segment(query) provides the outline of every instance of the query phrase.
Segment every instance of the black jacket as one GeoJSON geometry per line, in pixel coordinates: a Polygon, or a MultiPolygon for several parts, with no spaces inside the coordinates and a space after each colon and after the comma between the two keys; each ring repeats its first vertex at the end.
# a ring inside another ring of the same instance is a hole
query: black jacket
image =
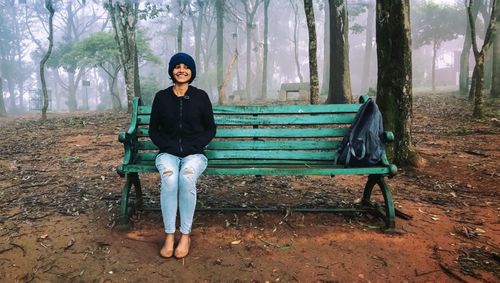
{"type": "Polygon", "coordinates": [[[206,92],[190,85],[184,97],[177,97],[173,92],[173,87],[169,87],[156,93],[152,106],[149,130],[149,135],[154,144],[158,146],[161,152],[165,152],[179,157],[183,157],[193,154],[204,153],[204,148],[214,137],[216,133],[216,128],[211,103],[206,92]]]}

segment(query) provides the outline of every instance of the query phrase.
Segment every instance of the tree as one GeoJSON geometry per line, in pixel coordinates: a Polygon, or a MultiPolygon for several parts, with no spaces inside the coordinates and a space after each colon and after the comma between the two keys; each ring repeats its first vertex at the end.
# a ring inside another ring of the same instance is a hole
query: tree
{"type": "Polygon", "coordinates": [[[45,7],[49,12],[49,20],[48,25],[49,29],[49,33],[48,37],[49,43],[48,49],[40,62],[40,75],[42,88],[43,98],[42,121],[46,121],[47,117],[47,112],[49,100],[48,99],[48,94],[45,76],[45,65],[51,54],[53,46],[53,19],[55,12],[53,5],[52,0],[45,0],[45,7]]]}
{"type": "Polygon", "coordinates": [[[299,59],[299,43],[298,38],[299,24],[298,3],[294,0],[290,0],[290,4],[291,4],[294,15],[294,20],[293,24],[294,24],[293,38],[292,40],[294,48],[294,59],[296,67],[297,76],[299,77],[299,82],[303,83],[303,77],[301,71],[299,59]]]}
{"type": "Polygon", "coordinates": [[[435,75],[437,53],[440,48],[442,43],[457,38],[459,34],[459,27],[464,25],[460,22],[459,11],[449,6],[441,5],[428,1],[416,10],[414,14],[417,15],[413,18],[414,36],[414,43],[417,48],[427,45],[432,45],[432,65],[431,70],[432,86],[432,90],[434,93],[436,88],[435,75]]]}
{"type": "Polygon", "coordinates": [[[177,0],[177,2],[179,10],[177,22],[178,22],[177,31],[177,52],[179,52],[183,51],[183,46],[182,42],[183,36],[184,20],[184,16],[187,6],[188,3],[184,0],[177,0]]]}
{"type": "Polygon", "coordinates": [[[362,78],[361,86],[362,91],[366,93],[369,89],[370,79],[370,73],[372,57],[373,41],[373,32],[375,21],[375,6],[371,3],[367,3],[367,14],[368,12],[367,19],[366,29],[365,46],[365,52],[363,62],[364,62],[362,78]]]}
{"type": "Polygon", "coordinates": [[[476,118],[483,118],[483,102],[484,80],[484,63],[485,57],[492,43],[492,35],[496,28],[496,3],[499,1],[492,1],[492,4],[489,23],[486,32],[481,50],[478,49],[477,41],[476,38],[475,23],[473,18],[472,7],[473,0],[469,0],[469,3],[467,7],[467,11],[469,20],[472,44],[475,61],[475,65],[473,73],[473,77],[469,97],[474,97],[474,107],[473,116],[476,118]]]}
{"type": "MultiPolygon", "coordinates": [[[[114,111],[118,111],[122,108],[117,86],[118,74],[122,67],[120,63],[120,51],[114,39],[114,34],[107,32],[98,32],[79,42],[73,47],[71,51],[63,57],[63,62],[70,62],[75,61],[82,69],[86,66],[96,66],[102,69],[108,76],[108,86],[112,101],[114,111]]],[[[160,64],[160,59],[155,56],[149,48],[149,44],[144,37],[142,32],[138,32],[137,41],[138,56],[139,61],[148,61],[160,64]]]]}
{"type": "Polygon", "coordinates": [[[254,21],[257,10],[259,6],[264,0],[240,0],[244,6],[245,11],[246,35],[246,81],[246,99],[250,101],[250,95],[252,90],[251,87],[252,86],[251,79],[252,79],[251,72],[251,65],[252,37],[252,31],[254,28],[254,21]]]}
{"type": "Polygon", "coordinates": [[[307,23],[309,38],[309,59],[310,81],[310,104],[319,104],[319,83],[317,61],[317,40],[315,26],[315,20],[312,0],[304,0],[304,5],[307,23]]]}
{"type": "Polygon", "coordinates": [[[330,20],[330,76],[328,97],[326,103],[332,104],[335,103],[350,103],[352,100],[352,96],[349,69],[349,57],[348,28],[348,14],[345,0],[329,0],[330,20]]]}
{"type": "Polygon", "coordinates": [[[491,96],[498,98],[500,97],[500,8],[497,7],[495,11],[496,11],[496,27],[495,31],[493,35],[493,45],[492,49],[493,55],[493,64],[492,81],[491,96]]]}
{"type": "Polygon", "coordinates": [[[109,13],[115,33],[115,40],[118,46],[120,53],[120,60],[123,70],[125,80],[128,105],[128,111],[130,112],[132,108],[132,102],[135,97],[140,97],[140,87],[138,61],[136,38],[136,27],[138,19],[138,11],[139,5],[138,1],[126,0],[123,2],[113,2],[113,0],[108,0],[107,5],[105,6],[109,13]]]}
{"type": "Polygon", "coordinates": [[[5,116],[6,116],[7,113],[6,110],[3,95],[3,79],[4,78],[0,77],[0,117],[5,116]]]}
{"type": "MultiPolygon", "coordinates": [[[[468,92],[469,88],[469,62],[470,52],[472,45],[470,27],[469,21],[466,19],[466,29],[465,33],[463,46],[460,58],[459,86],[460,93],[464,95],[468,92]]],[[[475,1],[472,7],[474,22],[477,17],[480,4],[481,6],[481,1],[475,1]]],[[[466,16],[468,20],[468,13],[466,16]]]]}
{"type": "Polygon", "coordinates": [[[376,34],[378,69],[377,92],[376,101],[383,115],[384,128],[393,132],[395,136],[395,140],[392,147],[388,148],[388,152],[392,155],[394,162],[401,165],[408,164],[415,164],[417,156],[412,147],[411,123],[412,113],[412,79],[411,42],[409,0],[398,1],[388,0],[377,0],[376,19],[376,34]]]}
{"type": "Polygon", "coordinates": [[[267,92],[268,60],[268,54],[269,44],[268,40],[269,28],[269,23],[268,10],[270,2],[270,0],[264,0],[264,31],[263,62],[262,83],[262,85],[261,96],[263,100],[265,100],[267,96],[267,92]]]}
{"type": "Polygon", "coordinates": [[[216,22],[217,30],[216,34],[217,48],[217,88],[219,92],[219,97],[221,93],[221,88],[223,84],[223,43],[224,21],[224,0],[216,0],[215,6],[216,12],[216,22]]]}

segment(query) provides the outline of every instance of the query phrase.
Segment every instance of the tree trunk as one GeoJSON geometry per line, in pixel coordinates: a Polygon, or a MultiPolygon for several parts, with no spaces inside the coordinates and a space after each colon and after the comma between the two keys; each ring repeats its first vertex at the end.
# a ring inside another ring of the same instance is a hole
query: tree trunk
{"type": "Polygon", "coordinates": [[[18,111],[16,103],[16,99],[15,86],[14,76],[11,75],[7,80],[7,87],[10,95],[9,98],[9,104],[11,113],[17,113],[18,111]]]}
{"type": "Polygon", "coordinates": [[[301,73],[301,71],[298,52],[299,54],[298,39],[298,29],[299,25],[298,14],[298,4],[293,1],[295,0],[291,0],[292,7],[294,11],[294,31],[293,36],[294,52],[294,56],[297,74],[300,83],[303,83],[303,77],[301,73]]]}
{"type": "Polygon", "coordinates": [[[267,87],[268,65],[268,55],[269,43],[268,41],[269,25],[268,10],[270,2],[270,0],[264,0],[264,36],[263,57],[263,66],[262,81],[262,85],[261,96],[262,100],[266,100],[267,96],[267,87]]]}
{"type": "Polygon", "coordinates": [[[119,70],[116,70],[112,75],[108,76],[108,80],[109,90],[111,96],[112,106],[114,112],[119,112],[122,108],[121,102],[119,94],[117,87],[118,76],[119,70]]]}
{"type": "Polygon", "coordinates": [[[4,78],[0,77],[0,116],[6,116],[7,114],[7,112],[5,106],[3,94],[3,79],[4,78]]]}
{"type": "Polygon", "coordinates": [[[480,57],[476,59],[476,63],[474,72],[475,74],[474,86],[471,85],[471,93],[474,92],[474,105],[473,116],[476,118],[482,118],[484,113],[483,110],[483,106],[484,98],[483,100],[484,82],[484,56],[480,56],[480,57]]]}
{"type": "Polygon", "coordinates": [[[473,118],[483,118],[483,102],[484,80],[484,63],[485,57],[488,52],[489,48],[492,44],[492,38],[496,23],[496,14],[497,16],[496,7],[498,0],[492,1],[491,15],[486,33],[481,50],[478,49],[476,38],[475,24],[472,11],[472,4],[473,0],[469,0],[469,4],[467,7],[467,12],[469,20],[471,35],[472,44],[476,65],[474,69],[474,83],[471,87],[470,94],[469,96],[474,95],[474,105],[473,118]]]}
{"type": "Polygon", "coordinates": [[[329,0],[330,18],[330,77],[328,97],[326,103],[332,104],[339,103],[351,103],[352,97],[349,67],[349,55],[348,32],[348,14],[345,0],[329,0]]]}
{"type": "Polygon", "coordinates": [[[321,89],[320,94],[326,96],[328,95],[329,82],[330,78],[330,63],[329,65],[330,59],[330,39],[329,26],[330,24],[329,9],[330,8],[326,7],[324,9],[325,13],[324,30],[324,54],[323,63],[324,61],[323,68],[323,77],[321,85],[321,89]]]}
{"type": "Polygon", "coordinates": [[[393,146],[387,148],[395,163],[402,165],[409,164],[415,164],[416,160],[416,155],[412,149],[411,121],[412,117],[412,81],[411,42],[409,0],[398,1],[388,0],[377,0],[376,17],[376,36],[378,69],[377,92],[377,103],[383,115],[384,128],[393,132],[395,136],[395,142],[391,144],[393,146]]]}
{"type": "Polygon", "coordinates": [[[218,98],[219,105],[223,105],[226,99],[225,94],[225,88],[231,77],[231,73],[235,64],[236,63],[238,58],[238,53],[236,49],[230,62],[225,75],[224,78],[223,83],[220,87],[219,92],[219,100],[218,98]]]}
{"type": "Polygon", "coordinates": [[[185,8],[185,4],[184,0],[178,0],[179,10],[178,18],[177,35],[177,52],[179,52],[183,51],[182,44],[183,34],[184,14],[185,8]]]}
{"type": "Polygon", "coordinates": [[[42,88],[43,98],[42,121],[47,121],[47,110],[49,105],[49,100],[46,82],[45,75],[45,65],[51,54],[53,46],[53,19],[55,12],[52,2],[52,0],[45,0],[45,7],[49,12],[49,20],[48,24],[49,30],[49,34],[48,38],[49,42],[49,46],[47,51],[40,62],[40,76],[42,88]]]}
{"type": "Polygon", "coordinates": [[[369,2],[368,7],[368,11],[366,29],[365,45],[364,64],[362,78],[362,93],[368,93],[369,89],[370,79],[370,74],[373,44],[373,29],[375,22],[374,23],[375,17],[375,8],[373,4],[369,2]]]}
{"type": "MultiPolygon", "coordinates": [[[[463,47],[460,58],[459,86],[460,92],[463,95],[467,94],[469,90],[469,64],[470,50],[472,46],[470,31],[470,25],[468,19],[467,21],[466,30],[463,47]]],[[[474,21],[477,17],[479,6],[480,1],[475,1],[472,8],[474,21]]]]}
{"type": "Polygon", "coordinates": [[[500,98],[500,10],[498,7],[496,10],[496,29],[494,35],[492,51],[493,62],[492,81],[491,96],[496,98],[500,98]]]}
{"type": "Polygon", "coordinates": [[[217,20],[216,18],[217,28],[216,34],[217,46],[217,89],[219,89],[219,97],[220,95],[220,88],[223,83],[223,43],[224,23],[223,25],[224,17],[224,0],[216,0],[215,6],[216,10],[216,14],[217,20]]]}
{"type": "Polygon", "coordinates": [[[202,30],[204,16],[205,14],[206,6],[205,2],[201,0],[197,0],[196,2],[199,10],[198,17],[192,17],[194,34],[195,43],[194,41],[195,47],[195,59],[196,63],[200,64],[201,62],[200,53],[201,55],[202,33],[203,28],[202,30]]]}
{"type": "Polygon", "coordinates": [[[78,105],[76,97],[76,90],[77,86],[75,84],[75,73],[71,71],[67,71],[68,77],[68,94],[67,99],[68,97],[67,103],[68,109],[70,112],[74,112],[78,109],[78,105]]]}
{"type": "Polygon", "coordinates": [[[319,104],[319,83],[317,61],[317,40],[315,26],[315,19],[312,0],[304,0],[304,5],[307,23],[309,38],[309,59],[310,81],[310,104],[319,104]]]}
{"type": "Polygon", "coordinates": [[[433,46],[432,50],[433,52],[432,61],[431,80],[432,89],[432,93],[435,94],[436,90],[435,76],[436,64],[436,59],[437,55],[438,45],[436,41],[434,41],[432,46],[433,46]]]}
{"type": "Polygon", "coordinates": [[[107,8],[111,17],[113,28],[115,32],[115,39],[120,51],[120,60],[123,70],[125,80],[128,105],[127,107],[129,114],[132,108],[132,102],[135,97],[140,97],[140,83],[138,69],[138,64],[136,38],[136,28],[138,17],[138,11],[139,3],[129,1],[113,3],[113,0],[108,0],[107,8]]]}

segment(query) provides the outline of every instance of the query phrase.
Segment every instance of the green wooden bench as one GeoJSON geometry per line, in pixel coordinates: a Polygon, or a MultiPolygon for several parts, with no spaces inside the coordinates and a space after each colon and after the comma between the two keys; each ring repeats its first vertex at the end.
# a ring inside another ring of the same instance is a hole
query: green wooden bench
{"type": "MultiPolygon", "coordinates": [[[[386,228],[391,229],[395,228],[395,210],[389,186],[385,183],[385,177],[392,177],[397,173],[397,166],[389,163],[384,153],[383,165],[372,167],[347,167],[334,164],[336,150],[361,104],[337,104],[333,105],[282,105],[260,106],[214,106],[215,121],[218,127],[216,137],[207,147],[206,152],[209,162],[206,174],[231,175],[367,175],[367,180],[360,205],[353,208],[332,208],[327,211],[345,212],[360,211],[374,212],[384,219],[386,228]],[[371,193],[376,184],[380,188],[384,199],[383,205],[370,201],[371,193]]],[[[141,101],[136,98],[133,102],[131,122],[128,132],[119,132],[119,141],[124,144],[124,159],[117,169],[119,174],[127,178],[122,190],[120,217],[120,224],[126,224],[130,213],[137,208],[142,208],[142,195],[139,173],[158,173],[154,163],[157,148],[148,137],[148,129],[151,107],[141,105],[141,101]],[[135,186],[135,196],[131,195],[131,186],[135,186]]],[[[393,141],[393,133],[385,132],[385,141],[393,141]]],[[[367,99],[367,95],[360,98],[360,103],[367,99]]]]}

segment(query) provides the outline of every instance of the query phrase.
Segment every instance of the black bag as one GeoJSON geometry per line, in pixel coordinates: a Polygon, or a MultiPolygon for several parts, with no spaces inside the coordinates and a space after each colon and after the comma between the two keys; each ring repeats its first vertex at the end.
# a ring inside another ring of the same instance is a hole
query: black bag
{"type": "Polygon", "coordinates": [[[337,155],[335,161],[336,164],[342,164],[348,166],[371,166],[376,165],[380,162],[385,149],[383,138],[383,122],[381,114],[376,103],[370,97],[360,108],[356,114],[354,122],[352,123],[337,150],[337,155]]]}

